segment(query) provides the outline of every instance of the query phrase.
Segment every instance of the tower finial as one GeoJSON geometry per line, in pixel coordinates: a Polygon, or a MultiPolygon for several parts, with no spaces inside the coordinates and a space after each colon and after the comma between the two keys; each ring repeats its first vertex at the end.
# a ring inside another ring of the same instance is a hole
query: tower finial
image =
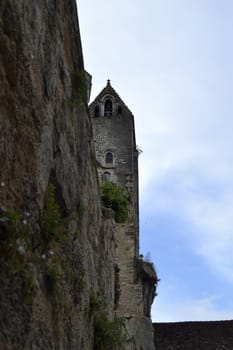
{"type": "Polygon", "coordinates": [[[111,86],[110,79],[108,79],[107,82],[107,86],[111,86]]]}

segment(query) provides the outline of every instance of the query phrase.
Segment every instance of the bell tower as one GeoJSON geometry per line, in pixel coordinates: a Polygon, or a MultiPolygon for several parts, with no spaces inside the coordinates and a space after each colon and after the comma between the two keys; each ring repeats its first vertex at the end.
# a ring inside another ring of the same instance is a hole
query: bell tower
{"type": "MultiPolygon", "coordinates": [[[[154,282],[151,283],[151,297],[149,303],[149,312],[145,305],[144,298],[145,284],[142,277],[144,269],[144,264],[139,255],[139,231],[138,174],[138,151],[136,145],[135,136],[134,117],[132,113],[111,85],[110,80],[107,80],[106,86],[93,101],[90,106],[90,112],[92,123],[99,181],[100,185],[105,181],[110,181],[128,190],[130,198],[128,209],[128,217],[125,223],[116,223],[116,232],[117,230],[116,266],[118,271],[119,285],[120,292],[115,312],[118,317],[123,317],[128,323],[127,329],[129,330],[130,337],[135,338],[140,334],[140,329],[148,329],[148,339],[151,339],[152,330],[150,318],[150,308],[154,295],[154,282]]],[[[154,268],[149,277],[150,281],[154,276],[154,268]]],[[[153,346],[145,349],[153,349],[153,346]]],[[[148,274],[148,270],[143,276],[148,274]]],[[[141,345],[140,349],[144,349],[141,345]]]]}
{"type": "MultiPolygon", "coordinates": [[[[137,279],[135,265],[139,256],[139,228],[138,205],[138,152],[136,146],[135,137],[134,118],[132,113],[111,85],[110,80],[107,80],[107,85],[94,100],[90,106],[90,111],[92,119],[98,173],[100,185],[105,180],[110,181],[122,187],[126,188],[130,195],[130,203],[129,214],[127,222],[123,224],[118,224],[121,234],[118,234],[117,262],[120,269],[120,277],[126,288],[132,290],[132,286],[135,288],[137,284],[137,279]]],[[[121,294],[119,302],[119,308],[121,308],[121,302],[124,295],[129,293],[124,292],[122,285],[121,290],[121,294]]],[[[139,310],[129,310],[129,314],[142,312],[139,310]]],[[[125,295],[128,304],[129,298],[125,295]]],[[[125,306],[122,305],[125,311],[125,306]]]]}

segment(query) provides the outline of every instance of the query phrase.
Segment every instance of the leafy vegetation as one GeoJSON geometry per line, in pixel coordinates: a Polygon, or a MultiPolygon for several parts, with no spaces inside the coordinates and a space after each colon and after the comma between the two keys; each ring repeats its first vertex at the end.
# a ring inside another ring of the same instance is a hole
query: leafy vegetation
{"type": "Polygon", "coordinates": [[[129,194],[127,190],[109,181],[105,181],[102,186],[101,191],[101,198],[102,202],[105,207],[110,208],[115,212],[115,221],[118,223],[123,223],[127,220],[128,216],[128,210],[129,194]]]}
{"type": "Polygon", "coordinates": [[[59,242],[65,239],[66,234],[64,232],[64,224],[59,205],[57,203],[55,194],[56,188],[52,183],[49,183],[48,186],[46,194],[44,208],[42,214],[41,226],[44,239],[48,242],[52,239],[54,239],[59,242]]]}
{"type": "Polygon", "coordinates": [[[84,104],[87,99],[87,91],[86,80],[85,71],[83,70],[79,70],[74,73],[74,75],[72,85],[72,95],[70,101],[70,105],[75,106],[79,106],[83,104],[84,104]]]}
{"type": "Polygon", "coordinates": [[[0,263],[2,272],[12,276],[16,277],[20,277],[21,281],[24,300],[28,303],[32,303],[31,295],[35,285],[34,280],[32,273],[28,267],[28,260],[31,255],[31,249],[29,239],[29,230],[27,225],[27,221],[26,217],[28,217],[29,213],[25,213],[21,215],[20,213],[11,210],[7,210],[0,207],[0,238],[1,242],[0,249],[0,263]]]}
{"type": "Polygon", "coordinates": [[[107,350],[105,349],[118,350],[123,349],[123,344],[126,340],[125,336],[123,333],[123,323],[122,319],[116,318],[113,320],[109,320],[107,316],[106,309],[104,303],[97,297],[95,293],[91,290],[90,295],[90,312],[94,319],[94,340],[95,350],[107,350]]]}
{"type": "Polygon", "coordinates": [[[59,281],[61,277],[61,269],[60,264],[57,257],[51,257],[45,261],[44,266],[45,283],[47,290],[50,293],[48,294],[56,295],[58,294],[59,282],[59,281]]]}
{"type": "Polygon", "coordinates": [[[52,304],[53,308],[54,323],[57,328],[66,307],[65,302],[67,293],[73,296],[75,303],[79,302],[81,293],[85,285],[85,270],[83,266],[82,260],[78,255],[68,254],[73,250],[72,240],[77,238],[79,231],[76,227],[73,231],[70,227],[71,220],[77,221],[77,213],[65,217],[57,200],[57,187],[49,182],[47,189],[44,202],[44,207],[41,213],[40,221],[41,235],[32,238],[30,228],[31,226],[30,221],[31,213],[27,212],[20,213],[12,210],[8,210],[0,205],[0,267],[2,272],[8,277],[14,278],[17,282],[17,285],[21,292],[23,302],[31,304],[33,301],[33,295],[38,285],[35,274],[38,270],[43,276],[44,288],[52,304]],[[65,280],[67,289],[62,288],[65,280]]]}
{"type": "Polygon", "coordinates": [[[118,265],[116,263],[114,267],[115,273],[115,292],[114,309],[116,310],[118,306],[119,301],[121,292],[120,285],[120,269],[118,265]]]}
{"type": "Polygon", "coordinates": [[[94,329],[95,349],[98,350],[104,350],[108,349],[115,350],[122,349],[122,346],[124,341],[124,337],[122,333],[122,324],[121,320],[117,319],[115,319],[111,321],[107,318],[106,313],[102,312],[97,314],[94,320],[94,329]]]}

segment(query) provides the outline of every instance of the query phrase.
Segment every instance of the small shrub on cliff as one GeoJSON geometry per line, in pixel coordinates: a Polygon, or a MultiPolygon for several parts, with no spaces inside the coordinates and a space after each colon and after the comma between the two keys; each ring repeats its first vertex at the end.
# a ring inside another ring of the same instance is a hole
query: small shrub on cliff
{"type": "Polygon", "coordinates": [[[75,106],[79,106],[84,104],[87,99],[87,91],[86,80],[85,71],[83,70],[79,70],[74,73],[72,85],[72,94],[70,102],[69,100],[70,105],[75,106]]]}
{"type": "Polygon", "coordinates": [[[48,186],[45,199],[44,209],[42,213],[42,218],[41,223],[43,236],[47,243],[52,239],[58,242],[65,242],[67,239],[67,229],[66,224],[67,224],[66,220],[62,217],[60,208],[56,200],[55,192],[57,188],[51,183],[49,183],[48,186]]]}
{"type": "Polygon", "coordinates": [[[100,312],[95,316],[94,323],[94,329],[95,349],[98,350],[103,350],[110,349],[115,350],[122,349],[123,342],[125,341],[124,336],[122,330],[122,324],[121,320],[117,319],[110,321],[107,317],[105,312],[100,312]]]}
{"type": "Polygon", "coordinates": [[[118,265],[116,263],[114,268],[115,272],[115,292],[114,307],[115,311],[118,307],[118,305],[120,297],[121,292],[120,285],[120,269],[118,265]]]}
{"type": "Polygon", "coordinates": [[[102,202],[105,207],[110,208],[115,212],[115,219],[117,223],[123,223],[127,220],[128,216],[128,210],[129,194],[127,190],[109,181],[107,181],[103,183],[101,190],[101,198],[102,202]]]}
{"type": "Polygon", "coordinates": [[[31,246],[30,244],[28,222],[27,220],[30,215],[27,211],[22,214],[11,210],[7,210],[0,205],[0,242],[1,240],[0,249],[0,264],[1,272],[12,278],[21,278],[22,296],[24,302],[31,303],[31,296],[35,285],[33,276],[28,264],[31,257],[31,246]]]}
{"type": "Polygon", "coordinates": [[[94,340],[95,350],[107,350],[105,349],[118,350],[123,349],[123,343],[127,340],[123,332],[123,321],[118,318],[111,320],[108,319],[106,309],[103,302],[98,298],[93,290],[91,290],[90,295],[90,312],[93,318],[94,326],[94,340]]]}
{"type": "Polygon", "coordinates": [[[54,294],[57,292],[58,286],[59,281],[61,276],[60,265],[56,258],[53,258],[46,262],[45,267],[45,281],[46,287],[48,291],[50,294],[54,294]]]}

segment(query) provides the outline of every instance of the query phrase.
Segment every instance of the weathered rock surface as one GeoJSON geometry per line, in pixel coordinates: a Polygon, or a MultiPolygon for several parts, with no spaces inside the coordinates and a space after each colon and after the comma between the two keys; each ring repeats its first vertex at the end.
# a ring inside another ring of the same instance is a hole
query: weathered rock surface
{"type": "Polygon", "coordinates": [[[128,332],[131,335],[133,342],[126,347],[127,350],[153,350],[155,349],[153,339],[154,338],[153,329],[151,322],[151,320],[147,317],[142,317],[144,316],[140,317],[136,317],[130,318],[125,321],[125,325],[128,332]]]}
{"type": "Polygon", "coordinates": [[[1,217],[0,228],[1,251],[0,268],[0,349],[8,350],[49,349],[93,349],[93,322],[89,307],[89,298],[91,289],[104,298],[110,315],[113,309],[115,232],[111,219],[102,219],[92,143],[92,133],[86,102],[83,98],[83,81],[79,76],[84,70],[75,0],[42,0],[38,1],[24,0],[1,0],[0,5],[0,178],[1,185],[0,194],[1,217]],[[68,225],[68,237],[61,243],[57,237],[45,237],[41,229],[46,193],[49,183],[54,183],[56,199],[60,207],[62,218],[68,225]],[[26,231],[22,228],[25,223],[26,231]]]}
{"type": "MultiPolygon", "coordinates": [[[[131,339],[124,349],[151,350],[153,342],[149,308],[154,295],[154,289],[150,282],[154,277],[147,265],[143,270],[146,283],[143,289],[137,278],[135,259],[138,254],[138,237],[130,227],[127,242],[120,227],[114,223],[112,210],[101,208],[91,123],[87,102],[89,93],[84,79],[91,79],[84,71],[83,60],[75,0],[1,0],[0,7],[0,220],[0,350],[85,350],[98,349],[94,344],[95,326],[95,310],[101,307],[111,321],[117,308],[120,316],[127,315],[125,327],[131,339]],[[125,264],[124,248],[116,260],[116,249],[124,240],[130,264],[125,264]],[[123,288],[122,281],[134,291],[131,295],[129,288],[123,288]],[[121,258],[121,271],[117,264],[121,258]]],[[[139,230],[136,216],[135,232],[139,230]]],[[[137,185],[132,194],[137,195],[137,185]]],[[[139,212],[136,205],[135,216],[139,212]]],[[[104,317],[98,321],[107,321],[104,317]]],[[[137,184],[137,167],[135,182],[137,184]]]]}

